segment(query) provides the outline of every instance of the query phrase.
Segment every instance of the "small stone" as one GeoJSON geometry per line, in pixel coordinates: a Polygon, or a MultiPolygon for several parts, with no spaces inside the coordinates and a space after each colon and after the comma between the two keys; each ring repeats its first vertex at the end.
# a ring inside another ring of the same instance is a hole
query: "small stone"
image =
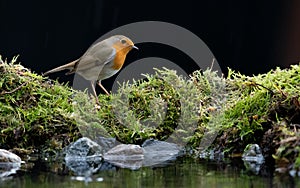
{"type": "Polygon", "coordinates": [[[0,181],[2,177],[3,178],[7,177],[13,174],[16,174],[17,170],[21,167],[21,162],[22,164],[21,158],[15,154],[3,149],[0,149],[0,181]]]}
{"type": "Polygon", "coordinates": [[[98,136],[95,140],[95,142],[98,144],[102,147],[103,153],[104,153],[116,146],[117,144],[116,138],[108,138],[99,136],[99,138],[98,136]]]}
{"type": "Polygon", "coordinates": [[[262,152],[258,144],[248,144],[244,150],[242,157],[244,161],[253,161],[258,163],[261,164],[264,162],[264,158],[262,154],[262,152]]]}
{"type": "Polygon", "coordinates": [[[177,157],[182,155],[184,152],[183,153],[183,148],[179,146],[176,144],[152,139],[148,139],[143,143],[142,147],[144,151],[145,158],[143,162],[143,166],[147,166],[162,165],[169,163],[168,162],[176,160],[177,157]]]}
{"type": "Polygon", "coordinates": [[[20,163],[22,162],[20,157],[15,154],[3,149],[0,149],[0,162],[7,162],[16,163],[20,163]]]}
{"type": "Polygon", "coordinates": [[[260,171],[261,167],[264,162],[264,158],[262,154],[261,150],[258,144],[248,144],[244,150],[244,152],[242,156],[242,160],[244,161],[244,164],[247,170],[251,171],[256,174],[258,174],[260,171]]]}
{"type": "Polygon", "coordinates": [[[104,154],[104,160],[115,165],[116,166],[123,168],[128,168],[134,170],[135,170],[139,169],[142,165],[142,164],[144,157],[143,151],[141,147],[137,145],[129,144],[120,144],[110,150],[104,154]]]}
{"type": "Polygon", "coordinates": [[[297,173],[296,170],[290,170],[289,172],[290,176],[295,177],[297,173]]]}
{"type": "Polygon", "coordinates": [[[65,156],[66,166],[77,175],[80,176],[88,177],[99,170],[102,164],[102,154],[103,152],[102,147],[95,142],[89,139],[89,138],[84,137],[79,139],[75,142],[68,146],[65,150],[66,155],[65,156]]]}
{"type": "Polygon", "coordinates": [[[70,145],[66,151],[66,158],[76,158],[80,157],[97,156],[101,156],[102,154],[102,147],[95,142],[86,137],[84,137],[77,140],[77,141],[71,144],[70,145]]]}

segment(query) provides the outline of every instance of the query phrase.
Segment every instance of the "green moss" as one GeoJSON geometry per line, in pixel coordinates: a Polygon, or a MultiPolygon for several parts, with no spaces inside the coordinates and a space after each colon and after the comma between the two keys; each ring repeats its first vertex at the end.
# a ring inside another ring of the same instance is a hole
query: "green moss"
{"type": "Polygon", "coordinates": [[[196,71],[188,78],[179,77],[175,71],[166,69],[159,70],[153,75],[146,75],[144,80],[122,83],[117,93],[109,96],[99,95],[99,105],[85,92],[74,91],[69,87],[35,74],[20,65],[13,59],[11,63],[0,62],[0,123],[1,129],[0,148],[41,148],[48,152],[59,150],[82,135],[95,139],[100,136],[109,137],[116,137],[120,142],[140,144],[148,138],[154,138],[191,146],[194,150],[199,151],[208,147],[224,152],[229,155],[233,153],[242,153],[247,144],[257,143],[279,162],[288,157],[298,168],[300,138],[298,133],[300,118],[300,65],[295,65],[288,69],[276,69],[264,74],[253,76],[246,76],[229,69],[227,78],[219,77],[217,73],[211,70],[196,71]]]}
{"type": "Polygon", "coordinates": [[[58,82],[49,80],[41,76],[31,72],[19,64],[16,64],[16,57],[9,64],[1,60],[0,67],[1,76],[0,79],[0,121],[1,131],[0,148],[17,148],[36,149],[43,145],[50,140],[57,137],[60,142],[65,145],[72,141],[77,134],[76,130],[75,121],[70,116],[73,111],[70,102],[70,97],[74,94],[72,90],[64,85],[60,85],[58,82]]]}
{"type": "MultiPolygon", "coordinates": [[[[277,164],[285,164],[287,167],[287,163],[281,163],[288,157],[288,164],[292,164],[299,156],[299,150],[295,149],[300,139],[298,132],[298,127],[300,120],[300,65],[294,65],[289,69],[282,70],[278,68],[265,74],[249,77],[229,70],[229,75],[227,79],[228,97],[226,106],[224,110],[225,117],[222,122],[222,130],[216,142],[214,146],[221,148],[220,143],[224,146],[223,149],[229,153],[242,153],[242,149],[249,143],[258,143],[265,151],[274,152],[273,157],[277,164]]],[[[267,156],[271,155],[268,153],[263,153],[267,156]]]]}
{"type": "MultiPolygon", "coordinates": [[[[145,75],[145,80],[141,81],[135,81],[131,84],[127,83],[123,83],[117,93],[105,98],[101,95],[99,96],[100,106],[98,112],[94,111],[92,117],[95,126],[92,129],[88,124],[79,127],[86,132],[84,134],[94,138],[103,134],[103,130],[106,130],[105,135],[110,135],[117,138],[120,142],[141,144],[145,140],[149,138],[154,138],[162,140],[171,139],[178,139],[178,136],[171,138],[170,135],[178,134],[182,135],[177,142],[186,142],[187,136],[192,136],[195,129],[197,129],[198,121],[202,118],[199,114],[201,110],[199,103],[203,94],[194,86],[193,82],[182,77],[177,76],[175,71],[166,70],[156,70],[156,75],[145,75]],[[94,131],[98,128],[101,131],[94,131]],[[187,126],[191,124],[193,127],[187,126]]],[[[91,113],[87,103],[81,103],[80,108],[86,109],[79,113],[79,116],[90,116],[91,113]]]]}

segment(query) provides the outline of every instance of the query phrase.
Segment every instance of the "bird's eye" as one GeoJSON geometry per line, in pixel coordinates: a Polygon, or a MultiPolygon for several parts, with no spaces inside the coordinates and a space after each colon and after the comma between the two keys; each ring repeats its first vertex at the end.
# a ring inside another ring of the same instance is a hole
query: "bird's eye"
{"type": "Polygon", "coordinates": [[[122,44],[126,44],[128,42],[124,39],[122,39],[121,42],[122,44]]]}

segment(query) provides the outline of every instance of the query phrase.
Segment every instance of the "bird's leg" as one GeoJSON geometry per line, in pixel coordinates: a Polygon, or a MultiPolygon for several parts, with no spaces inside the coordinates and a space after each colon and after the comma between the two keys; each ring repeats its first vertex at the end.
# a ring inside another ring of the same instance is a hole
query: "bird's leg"
{"type": "Polygon", "coordinates": [[[99,102],[97,94],[95,88],[95,82],[93,81],[89,82],[91,83],[92,91],[93,89],[93,94],[96,100],[96,103],[99,104],[99,102]]]}
{"type": "Polygon", "coordinates": [[[109,93],[104,87],[101,83],[100,79],[97,83],[107,95],[111,95],[109,93]]]}

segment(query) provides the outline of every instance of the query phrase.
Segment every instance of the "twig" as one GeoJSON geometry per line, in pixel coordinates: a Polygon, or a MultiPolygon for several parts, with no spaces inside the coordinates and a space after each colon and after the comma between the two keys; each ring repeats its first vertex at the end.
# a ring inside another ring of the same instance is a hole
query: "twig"
{"type": "Polygon", "coordinates": [[[210,70],[213,70],[213,67],[215,62],[215,58],[213,58],[210,70]]]}
{"type": "Polygon", "coordinates": [[[274,94],[274,93],[271,89],[266,87],[261,84],[255,83],[257,85],[269,91],[270,91],[270,93],[274,94]]]}
{"type": "Polygon", "coordinates": [[[296,141],[298,139],[297,136],[292,136],[294,137],[289,137],[280,141],[280,144],[284,144],[290,142],[296,141]]]}
{"type": "Polygon", "coordinates": [[[28,83],[29,81],[22,83],[21,85],[10,91],[4,91],[0,93],[0,95],[10,94],[15,92],[20,89],[28,83]]]}

